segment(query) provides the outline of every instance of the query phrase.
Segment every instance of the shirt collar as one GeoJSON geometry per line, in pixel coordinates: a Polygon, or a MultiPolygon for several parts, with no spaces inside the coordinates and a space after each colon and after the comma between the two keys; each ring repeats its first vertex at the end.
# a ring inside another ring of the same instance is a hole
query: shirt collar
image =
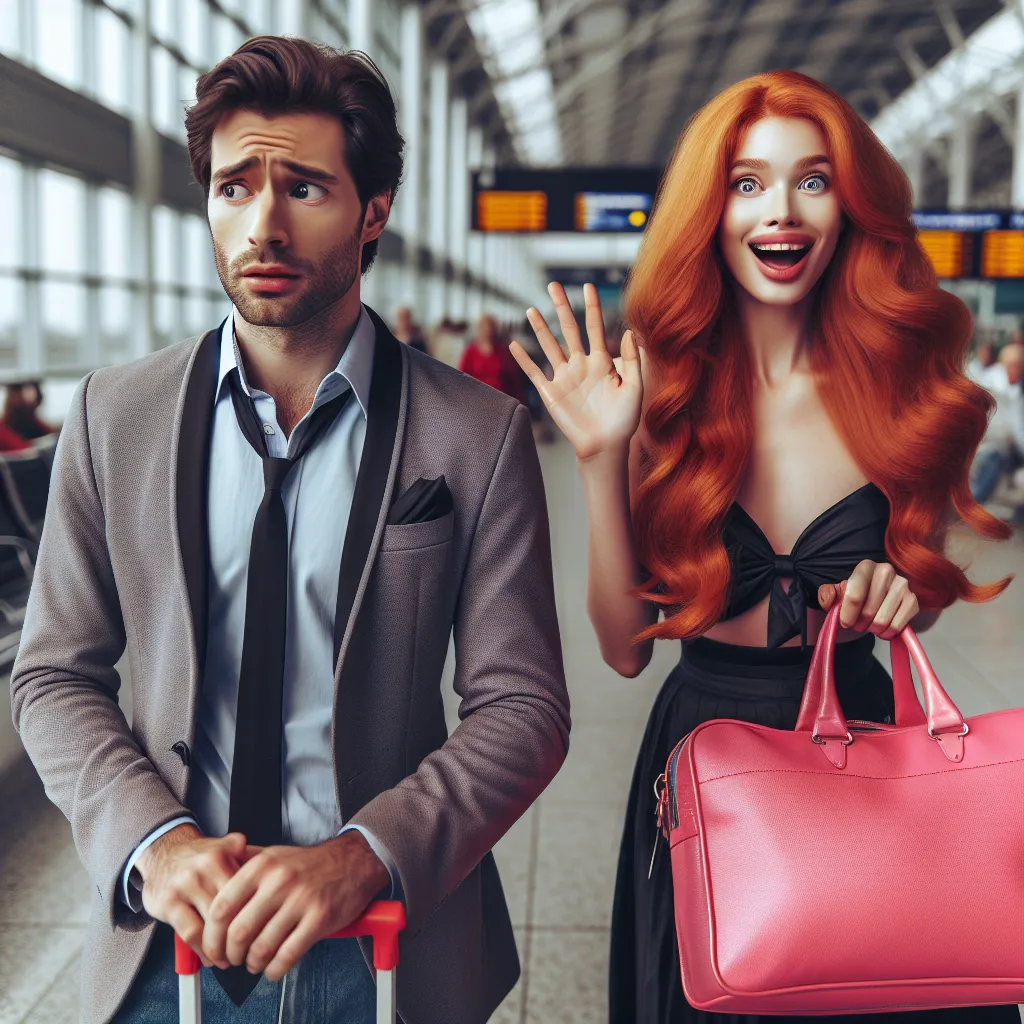
{"type": "MultiPolygon", "coordinates": [[[[327,375],[318,387],[314,405],[318,405],[337,394],[342,380],[351,387],[362,410],[364,417],[368,416],[369,396],[372,377],[375,342],[375,331],[365,307],[361,304],[359,317],[352,335],[335,369],[327,375]]],[[[234,306],[221,330],[220,361],[215,403],[219,400],[224,392],[228,375],[237,368],[244,390],[250,391],[239,356],[234,325],[234,306]]]]}

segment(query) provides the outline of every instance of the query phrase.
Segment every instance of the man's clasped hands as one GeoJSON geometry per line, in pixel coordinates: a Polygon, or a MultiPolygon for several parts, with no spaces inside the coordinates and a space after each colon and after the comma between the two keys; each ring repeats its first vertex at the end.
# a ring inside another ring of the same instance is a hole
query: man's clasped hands
{"type": "Polygon", "coordinates": [[[245,836],[236,832],[220,838],[207,838],[193,824],[181,824],[168,832],[141,853],[136,865],[143,879],[142,902],[149,915],[170,925],[207,966],[245,965],[251,973],[262,973],[271,981],[279,980],[317,941],[351,924],[391,880],[387,870],[360,832],[353,830],[313,847],[247,845],[245,836]]]}

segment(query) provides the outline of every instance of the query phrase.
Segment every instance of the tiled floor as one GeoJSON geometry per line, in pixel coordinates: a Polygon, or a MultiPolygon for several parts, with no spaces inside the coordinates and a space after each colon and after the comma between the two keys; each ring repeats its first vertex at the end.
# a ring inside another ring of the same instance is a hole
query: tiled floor
{"type": "MultiPolygon", "coordinates": [[[[492,1019],[501,1024],[586,1024],[604,1021],[608,932],[616,855],[632,763],[654,695],[678,657],[678,645],[661,643],[649,668],[636,680],[621,679],[601,662],[585,611],[586,538],[585,511],[570,449],[560,444],[541,447],[550,507],[559,617],[572,702],[573,724],[571,752],[562,772],[541,798],[500,843],[496,852],[523,962],[522,979],[492,1019]]],[[[0,1024],[68,1024],[76,1020],[78,959],[87,904],[87,879],[75,855],[67,822],[47,801],[30,767],[5,793],[0,834],[0,1024]]],[[[1023,579],[989,607],[960,605],[944,614],[938,626],[922,638],[940,677],[967,716],[1024,704],[1024,643],[1019,626],[1024,603],[1023,579]]],[[[1024,572],[1024,537],[1003,544],[960,546],[964,558],[976,553],[971,578],[989,581],[1006,572],[1024,572]]],[[[456,722],[450,662],[445,677],[450,718],[456,722]]]]}

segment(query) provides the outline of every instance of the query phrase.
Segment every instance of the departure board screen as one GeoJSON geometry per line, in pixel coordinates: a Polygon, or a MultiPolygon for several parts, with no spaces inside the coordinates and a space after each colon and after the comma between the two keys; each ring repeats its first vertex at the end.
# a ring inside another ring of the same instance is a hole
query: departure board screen
{"type": "Polygon", "coordinates": [[[612,231],[617,232],[642,231],[647,222],[653,202],[653,194],[643,193],[579,192],[575,199],[575,227],[577,231],[612,231]]]}
{"type": "Polygon", "coordinates": [[[547,228],[547,194],[543,191],[490,191],[477,192],[477,219],[479,230],[502,232],[544,232],[547,228]]]}
{"type": "Polygon", "coordinates": [[[939,279],[972,277],[974,247],[972,234],[963,231],[920,230],[917,235],[939,279]]]}
{"type": "Polygon", "coordinates": [[[472,206],[473,230],[485,232],[581,232],[641,233],[648,222],[661,173],[660,168],[485,168],[472,173],[473,202],[472,206]]]}
{"type": "Polygon", "coordinates": [[[982,237],[981,276],[985,278],[1024,278],[1024,230],[999,230],[985,232],[982,237]]]}

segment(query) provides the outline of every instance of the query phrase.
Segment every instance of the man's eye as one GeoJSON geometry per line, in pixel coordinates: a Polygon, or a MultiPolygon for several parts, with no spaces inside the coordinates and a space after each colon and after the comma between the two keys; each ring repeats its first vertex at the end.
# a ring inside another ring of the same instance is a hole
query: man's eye
{"type": "Polygon", "coordinates": [[[324,188],[316,184],[301,182],[292,190],[292,194],[299,199],[307,199],[316,200],[321,198],[327,194],[324,188]]]}
{"type": "Polygon", "coordinates": [[[231,183],[221,186],[221,193],[226,198],[232,200],[242,199],[249,194],[245,186],[235,183],[231,183]]]}

